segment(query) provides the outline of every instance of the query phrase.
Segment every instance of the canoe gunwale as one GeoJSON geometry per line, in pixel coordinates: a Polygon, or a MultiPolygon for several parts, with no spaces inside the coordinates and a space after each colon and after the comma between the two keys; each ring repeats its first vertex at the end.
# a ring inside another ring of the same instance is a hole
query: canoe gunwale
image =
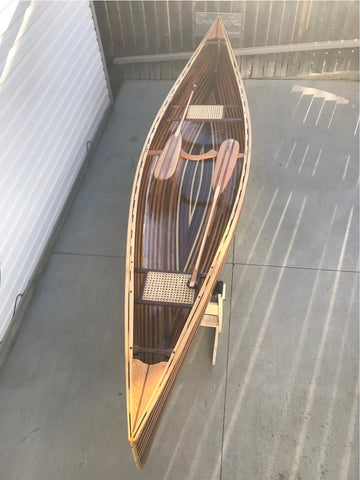
{"type": "MultiPolygon", "coordinates": [[[[134,426],[132,425],[131,410],[132,389],[131,385],[133,357],[133,330],[132,321],[136,300],[134,292],[134,281],[135,273],[141,273],[141,269],[135,267],[135,225],[138,209],[138,193],[147,158],[150,152],[150,147],[161,121],[177,90],[196,61],[207,40],[209,33],[203,40],[167,95],[150,128],[141,153],[135,174],[130,203],[127,239],[125,291],[125,333],[126,379],[128,423],[128,436],[132,449],[135,462],[141,469],[143,465],[142,454],[138,452],[137,443],[142,431],[142,426],[146,424],[146,418],[151,419],[155,425],[166,399],[197,330],[223,266],[235,232],[242,207],[249,175],[249,169],[251,154],[251,143],[252,133],[247,100],[243,84],[233,52],[227,35],[225,35],[224,42],[229,53],[232,67],[236,78],[243,109],[243,126],[245,134],[242,171],[237,192],[225,230],[210,267],[207,273],[202,275],[203,280],[200,289],[196,292],[194,304],[189,307],[190,311],[185,324],[164,368],[160,381],[149,399],[145,410],[134,426]]],[[[214,38],[209,41],[214,42],[214,38]]]]}

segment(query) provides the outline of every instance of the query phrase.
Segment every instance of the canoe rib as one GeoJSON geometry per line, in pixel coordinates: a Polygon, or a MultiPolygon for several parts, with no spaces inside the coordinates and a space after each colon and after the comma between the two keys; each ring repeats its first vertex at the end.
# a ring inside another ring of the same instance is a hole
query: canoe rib
{"type": "Polygon", "coordinates": [[[125,303],[125,345],[128,434],[135,462],[140,469],[146,460],[159,419],[169,393],[193,340],[223,265],[233,237],[243,202],[249,173],[251,133],[246,97],[233,53],[221,19],[218,18],[175,83],[154,121],[144,145],[135,176],[130,206],[126,260],[125,303]],[[175,302],[153,302],[143,299],[144,277],[148,271],[179,272],[192,272],[201,249],[201,241],[206,229],[206,223],[212,203],[212,178],[216,155],[223,140],[234,138],[239,144],[241,153],[226,187],[214,209],[215,222],[201,255],[199,286],[192,303],[185,305],[175,302]],[[178,126],[176,119],[182,119],[193,83],[199,85],[192,102],[195,106],[212,105],[224,105],[223,118],[185,118],[181,130],[182,139],[180,153],[176,161],[176,167],[170,179],[158,179],[153,175],[157,160],[167,142],[178,126]]]}

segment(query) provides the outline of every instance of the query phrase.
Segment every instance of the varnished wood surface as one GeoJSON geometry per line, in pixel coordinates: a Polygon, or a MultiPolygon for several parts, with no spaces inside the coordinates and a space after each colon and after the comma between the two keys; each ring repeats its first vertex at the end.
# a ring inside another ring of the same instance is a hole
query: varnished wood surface
{"type": "Polygon", "coordinates": [[[130,209],[127,248],[125,312],[125,336],[128,420],[129,438],[137,466],[143,466],[157,422],[167,396],[199,325],[224,261],[234,233],[245,193],[250,161],[250,127],[246,99],[242,84],[221,20],[215,22],[209,33],[210,42],[205,38],[172,89],[159,112],[146,140],[135,177],[130,209]],[[210,150],[219,151],[222,142],[230,138],[238,142],[240,155],[232,166],[232,173],[226,177],[226,184],[214,202],[214,173],[216,157],[204,158],[194,161],[182,157],[178,151],[171,161],[173,172],[170,177],[154,173],[160,156],[153,154],[162,150],[179,129],[179,122],[170,118],[182,118],[194,84],[199,85],[192,97],[191,105],[225,105],[225,119],[241,118],[242,121],[193,120],[185,118],[181,126],[181,149],[190,156],[202,156],[210,150]],[[143,284],[147,271],[193,273],[196,263],[201,274],[193,306],[142,302],[143,284]],[[203,241],[211,209],[214,219],[210,235],[203,241]]]}
{"type": "Polygon", "coordinates": [[[197,253],[197,257],[191,278],[188,283],[189,288],[195,288],[198,284],[198,279],[199,271],[204,253],[205,247],[214,234],[212,229],[217,228],[218,220],[214,223],[216,209],[221,195],[227,187],[237,165],[239,150],[239,143],[233,139],[227,139],[222,142],[217,155],[212,176],[212,183],[213,193],[211,203],[211,207],[205,224],[206,226],[202,235],[202,239],[197,253]]]}

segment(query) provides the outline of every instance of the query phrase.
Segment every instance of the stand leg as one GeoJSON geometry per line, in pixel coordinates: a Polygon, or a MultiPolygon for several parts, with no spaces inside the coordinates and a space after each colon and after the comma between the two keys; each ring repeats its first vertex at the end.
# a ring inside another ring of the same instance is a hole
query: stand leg
{"type": "Polygon", "coordinates": [[[212,365],[216,365],[216,360],[219,336],[221,332],[222,326],[223,304],[224,299],[225,301],[225,284],[222,282],[218,282],[217,286],[216,286],[212,300],[209,303],[201,323],[202,326],[211,327],[215,328],[215,336],[214,341],[212,361],[212,365]],[[213,297],[216,296],[216,299],[213,297]]]}

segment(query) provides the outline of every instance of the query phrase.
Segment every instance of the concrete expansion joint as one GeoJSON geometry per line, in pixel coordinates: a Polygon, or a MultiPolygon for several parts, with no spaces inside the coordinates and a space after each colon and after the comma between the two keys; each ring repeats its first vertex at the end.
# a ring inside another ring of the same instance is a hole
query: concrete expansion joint
{"type": "Polygon", "coordinates": [[[250,263],[236,262],[232,265],[259,267],[278,268],[298,270],[320,271],[327,272],[338,273],[336,272],[343,273],[360,273],[360,271],[355,269],[354,270],[344,269],[328,268],[306,267],[299,266],[283,265],[266,264],[254,263],[250,263]]]}
{"type": "Polygon", "coordinates": [[[89,253],[75,252],[74,252],[54,251],[53,254],[55,255],[74,256],[96,257],[101,258],[125,258],[125,255],[102,254],[89,253]]]}

